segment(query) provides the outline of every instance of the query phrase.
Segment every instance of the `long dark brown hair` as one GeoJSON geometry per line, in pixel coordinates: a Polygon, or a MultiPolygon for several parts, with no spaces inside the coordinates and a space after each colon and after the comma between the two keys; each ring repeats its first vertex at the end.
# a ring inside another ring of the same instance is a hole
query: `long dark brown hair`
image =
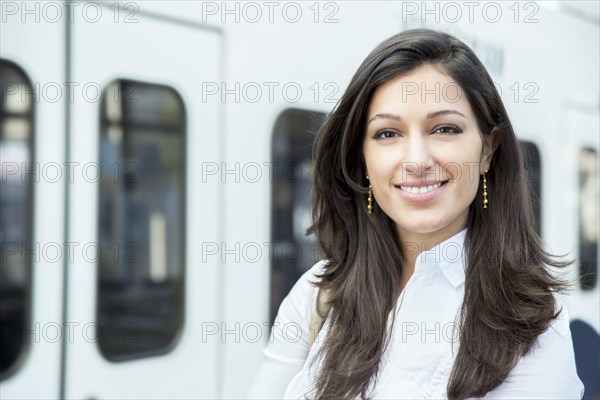
{"type": "Polygon", "coordinates": [[[481,184],[475,199],[470,205],[466,240],[468,244],[464,299],[460,312],[460,345],[447,388],[449,398],[481,397],[502,383],[521,357],[529,351],[536,339],[558,315],[553,292],[567,292],[569,284],[553,275],[545,266],[564,267],[570,263],[560,261],[545,251],[535,230],[522,151],[494,83],[481,62],[466,44],[447,34],[431,30],[417,29],[402,32],[386,40],[373,50],[359,67],[343,96],[318,133],[314,149],[313,223],[308,231],[316,234],[322,255],[328,262],[317,286],[328,293],[331,323],[326,339],[318,354],[323,363],[316,384],[316,398],[321,399],[352,399],[358,396],[367,398],[370,380],[378,374],[380,360],[390,338],[387,321],[398,295],[403,267],[403,258],[394,222],[375,204],[372,215],[367,214],[367,186],[363,149],[368,104],[377,87],[424,64],[432,64],[441,68],[461,86],[476,116],[480,131],[485,137],[494,129],[499,131],[499,145],[493,156],[487,177],[490,206],[483,210],[481,184]]]}

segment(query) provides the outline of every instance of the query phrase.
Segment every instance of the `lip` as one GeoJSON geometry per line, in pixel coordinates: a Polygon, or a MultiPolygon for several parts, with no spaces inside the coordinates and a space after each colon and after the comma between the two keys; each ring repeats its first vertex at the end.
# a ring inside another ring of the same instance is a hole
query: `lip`
{"type": "Polygon", "coordinates": [[[442,183],[447,182],[444,180],[440,181],[439,180],[435,181],[423,181],[407,182],[396,185],[394,186],[401,187],[399,186],[408,187],[419,187],[417,188],[433,185],[438,183],[442,183]]]}
{"type": "Polygon", "coordinates": [[[440,196],[443,192],[448,181],[433,181],[429,182],[416,182],[410,183],[408,182],[401,185],[395,185],[395,188],[401,197],[407,201],[417,203],[421,203],[430,201],[435,199],[440,196]],[[400,186],[407,187],[420,187],[432,185],[440,182],[443,184],[441,186],[426,193],[420,194],[416,194],[407,192],[400,189],[400,186]]]}

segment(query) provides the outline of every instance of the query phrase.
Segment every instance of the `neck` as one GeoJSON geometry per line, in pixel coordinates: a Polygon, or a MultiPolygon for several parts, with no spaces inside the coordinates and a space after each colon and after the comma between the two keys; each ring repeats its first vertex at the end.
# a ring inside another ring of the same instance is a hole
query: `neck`
{"type": "Polygon", "coordinates": [[[402,281],[405,285],[412,275],[414,271],[417,257],[423,252],[431,249],[438,244],[450,238],[466,228],[467,220],[463,221],[458,221],[434,232],[423,233],[406,231],[398,227],[399,237],[399,241],[404,261],[402,277],[402,281]]]}

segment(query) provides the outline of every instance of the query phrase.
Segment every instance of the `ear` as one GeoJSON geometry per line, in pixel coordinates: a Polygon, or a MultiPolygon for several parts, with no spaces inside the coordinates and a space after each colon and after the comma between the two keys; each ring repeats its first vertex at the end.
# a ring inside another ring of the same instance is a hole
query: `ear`
{"type": "Polygon", "coordinates": [[[501,141],[501,134],[500,130],[495,126],[488,135],[484,135],[483,142],[483,148],[481,158],[480,160],[481,172],[485,171],[490,169],[491,161],[496,150],[499,146],[501,141]]]}

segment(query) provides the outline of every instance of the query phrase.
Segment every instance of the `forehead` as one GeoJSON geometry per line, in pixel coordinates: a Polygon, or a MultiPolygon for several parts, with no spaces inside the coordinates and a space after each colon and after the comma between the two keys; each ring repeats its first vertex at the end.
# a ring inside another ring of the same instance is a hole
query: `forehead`
{"type": "Polygon", "coordinates": [[[400,113],[418,108],[429,111],[436,109],[452,108],[472,115],[471,107],[464,92],[458,83],[441,68],[437,66],[427,64],[410,71],[383,84],[376,89],[369,103],[368,115],[371,116],[380,112],[400,113]]]}

